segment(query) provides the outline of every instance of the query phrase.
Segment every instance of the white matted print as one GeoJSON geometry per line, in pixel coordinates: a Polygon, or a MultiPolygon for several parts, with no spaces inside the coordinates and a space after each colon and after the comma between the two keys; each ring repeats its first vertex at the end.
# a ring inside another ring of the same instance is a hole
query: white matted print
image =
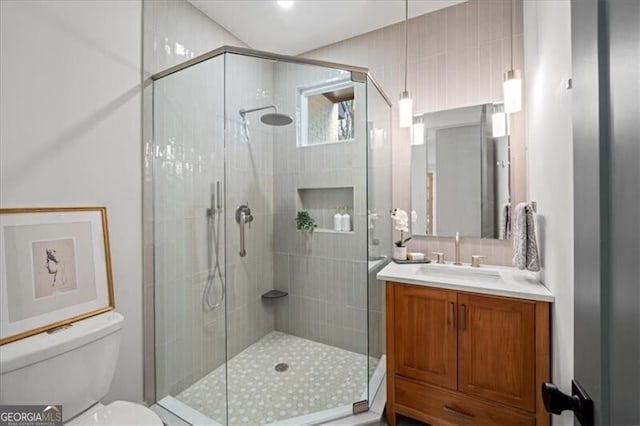
{"type": "Polygon", "coordinates": [[[62,239],[39,241],[32,241],[32,262],[34,270],[33,273],[34,281],[33,286],[36,299],[55,295],[56,293],[77,290],[75,238],[62,238],[62,239]]]}
{"type": "Polygon", "coordinates": [[[106,209],[98,207],[71,208],[0,209],[0,345],[66,324],[112,309],[114,305],[108,236],[106,209]]]}

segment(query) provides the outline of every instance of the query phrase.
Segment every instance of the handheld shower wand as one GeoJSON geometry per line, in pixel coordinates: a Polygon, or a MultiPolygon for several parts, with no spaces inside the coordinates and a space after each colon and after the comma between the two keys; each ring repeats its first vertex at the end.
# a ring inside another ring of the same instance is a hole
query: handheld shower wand
{"type": "Polygon", "coordinates": [[[226,291],[225,284],[219,261],[219,231],[220,221],[223,211],[222,205],[221,182],[217,181],[215,187],[215,197],[213,185],[211,187],[210,207],[206,210],[207,224],[207,259],[208,273],[202,300],[202,307],[205,312],[215,309],[221,305],[224,299],[226,291]],[[220,282],[221,293],[218,300],[216,300],[214,289],[214,282],[217,277],[220,282]]]}

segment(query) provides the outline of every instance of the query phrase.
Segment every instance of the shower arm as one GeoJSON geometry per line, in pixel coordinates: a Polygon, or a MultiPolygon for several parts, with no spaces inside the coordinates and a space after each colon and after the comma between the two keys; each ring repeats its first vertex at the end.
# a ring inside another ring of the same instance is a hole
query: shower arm
{"type": "Polygon", "coordinates": [[[245,118],[246,114],[267,109],[273,108],[276,113],[277,113],[277,106],[274,104],[267,106],[249,109],[242,109],[239,111],[240,115],[243,119],[245,118]]]}

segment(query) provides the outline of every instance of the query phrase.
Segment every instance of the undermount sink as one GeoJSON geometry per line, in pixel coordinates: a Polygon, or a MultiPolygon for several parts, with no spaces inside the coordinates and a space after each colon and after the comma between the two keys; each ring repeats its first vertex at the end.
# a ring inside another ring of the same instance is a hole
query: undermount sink
{"type": "Polygon", "coordinates": [[[483,265],[479,267],[472,267],[468,264],[464,265],[442,264],[433,263],[427,264],[398,264],[394,262],[390,262],[376,274],[376,278],[380,281],[415,285],[500,296],[526,299],[549,302],[554,302],[554,297],[546,287],[529,271],[521,271],[512,267],[489,265],[483,265]]]}
{"type": "Polygon", "coordinates": [[[434,280],[443,279],[466,280],[485,283],[496,283],[501,279],[500,272],[493,270],[489,270],[478,268],[473,268],[466,266],[448,266],[435,265],[424,265],[419,268],[418,273],[434,280]]]}

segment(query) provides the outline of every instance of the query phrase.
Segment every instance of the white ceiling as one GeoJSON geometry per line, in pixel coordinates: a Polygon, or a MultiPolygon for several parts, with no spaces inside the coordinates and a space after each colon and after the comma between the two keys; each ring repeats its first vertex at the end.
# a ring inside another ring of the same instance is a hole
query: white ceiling
{"type": "MultiPolygon", "coordinates": [[[[295,55],[381,28],[405,20],[404,0],[296,0],[290,8],[280,7],[275,0],[188,0],[196,7],[252,48],[282,54],[295,55]]],[[[409,0],[409,18],[463,2],[467,0],[409,0]]]]}

